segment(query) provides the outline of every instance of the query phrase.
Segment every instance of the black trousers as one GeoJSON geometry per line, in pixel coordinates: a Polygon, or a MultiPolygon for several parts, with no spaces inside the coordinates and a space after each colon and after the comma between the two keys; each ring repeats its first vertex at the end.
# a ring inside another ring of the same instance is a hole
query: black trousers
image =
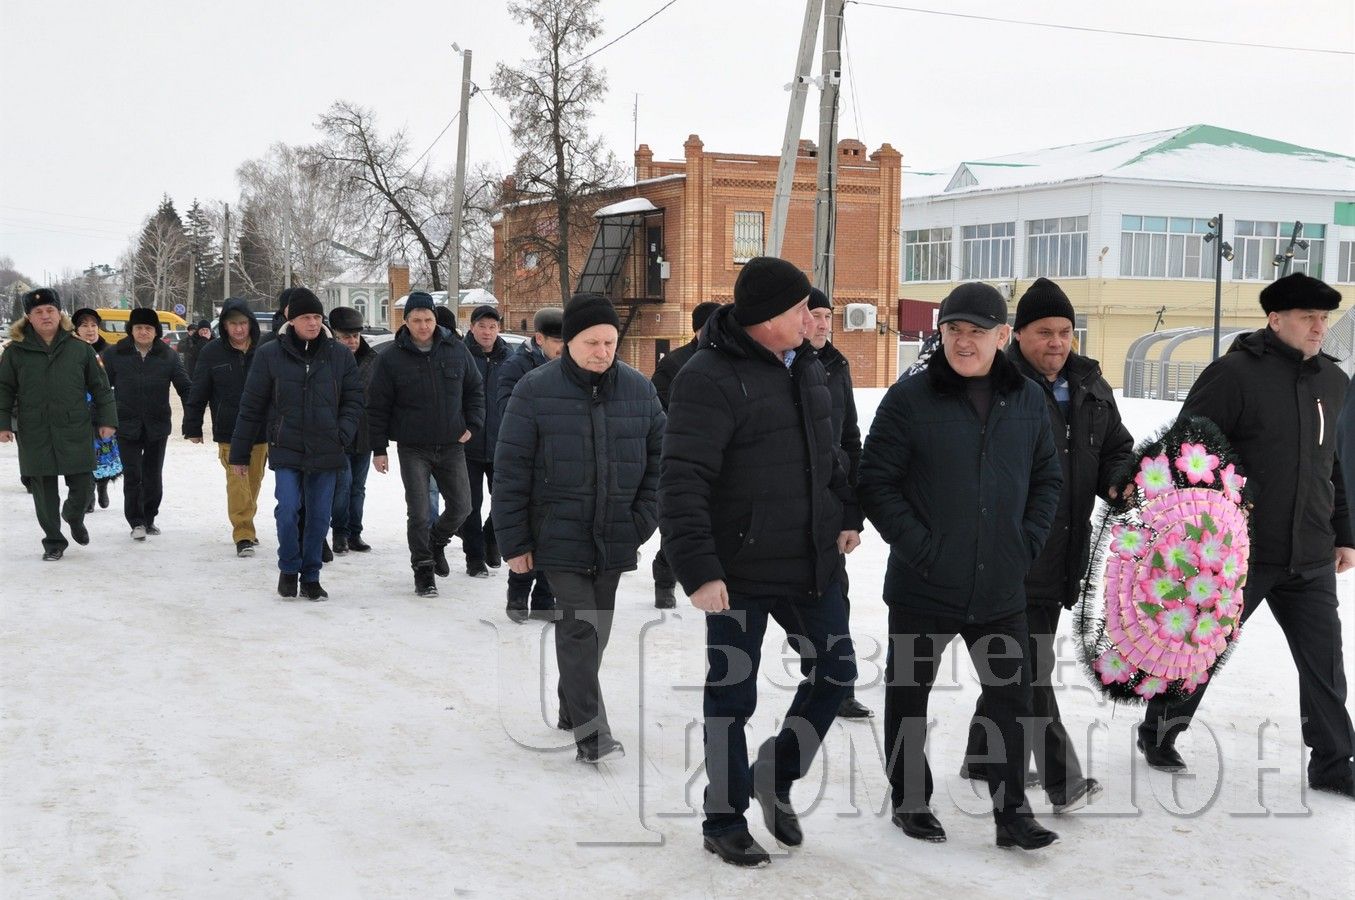
{"type": "Polygon", "coordinates": [[[591,576],[552,570],[549,574],[560,616],[555,625],[555,641],[559,678],[557,690],[562,720],[572,725],[576,743],[582,746],[611,736],[599,680],[600,665],[611,631],[620,571],[591,576]]]}
{"type": "MultiPolygon", "coordinates": [[[[1062,723],[1051,678],[1056,664],[1055,639],[1062,606],[1043,605],[1027,605],[1026,616],[1029,633],[1028,651],[1033,673],[1032,698],[1032,729],[1022,763],[1023,774],[1033,754],[1036,770],[1047,793],[1055,797],[1064,797],[1068,784],[1075,784],[1083,777],[1075,746],[1062,723]]],[[[981,694],[971,722],[965,760],[971,771],[984,772],[989,753],[988,736],[991,726],[985,711],[985,698],[981,694]]]]}
{"type": "Polygon", "coordinates": [[[925,752],[928,700],[944,651],[957,634],[963,638],[980,677],[986,720],[992,732],[988,740],[991,755],[998,760],[986,768],[996,821],[1000,823],[1029,813],[1024,790],[1026,749],[1023,726],[1031,716],[1031,682],[1026,618],[1023,612],[989,623],[968,623],[961,619],[917,613],[891,606],[889,613],[889,644],[887,660],[885,717],[886,767],[895,812],[912,812],[929,805],[935,785],[925,752]]]}
{"type": "Polygon", "coordinates": [[[676,584],[675,574],[668,563],[662,545],[654,557],[651,568],[653,580],[656,587],[663,587],[674,588],[676,584]]]}
{"type": "Polygon", "coordinates": [[[444,547],[459,529],[470,509],[470,492],[463,445],[456,444],[436,446],[397,446],[407,511],[407,537],[412,569],[433,565],[432,546],[444,547]],[[428,526],[430,504],[429,479],[434,480],[446,506],[430,530],[428,526]]]}
{"type": "Polygon", "coordinates": [[[535,569],[523,574],[508,572],[508,600],[530,601],[530,608],[534,610],[548,610],[554,608],[555,598],[549,578],[544,572],[535,569]]]}
{"type": "Polygon", "coordinates": [[[127,439],[119,436],[119,447],[124,467],[124,516],[131,527],[152,525],[158,513],[163,494],[163,468],[168,438],[147,441],[127,439]]]}
{"type": "MultiPolygon", "coordinates": [[[[1316,572],[1296,574],[1275,566],[1251,566],[1244,589],[1243,624],[1268,600],[1274,618],[1284,634],[1298,671],[1302,738],[1311,751],[1307,772],[1310,784],[1351,784],[1355,777],[1352,755],[1355,751],[1355,733],[1346,706],[1347,691],[1343,659],[1334,564],[1316,572]]],[[[1210,683],[1206,682],[1183,701],[1173,703],[1160,696],[1150,701],[1139,734],[1148,743],[1174,739],[1176,734],[1189,727],[1210,683]]]]}
{"type": "Polygon", "coordinates": [[[93,473],[78,473],[64,476],[69,493],[63,506],[60,500],[58,480],[61,476],[25,476],[32,497],[38,522],[44,533],[42,542],[45,551],[64,550],[69,543],[62,532],[61,523],[63,519],[72,523],[82,523],[93,489],[93,473]]]}
{"type": "Polygon", "coordinates": [[[467,456],[466,463],[469,485],[470,511],[460,528],[459,533],[467,560],[484,560],[486,556],[486,545],[495,543],[492,519],[486,515],[482,521],[481,514],[486,484],[491,495],[493,488],[493,462],[473,459],[467,456]]]}

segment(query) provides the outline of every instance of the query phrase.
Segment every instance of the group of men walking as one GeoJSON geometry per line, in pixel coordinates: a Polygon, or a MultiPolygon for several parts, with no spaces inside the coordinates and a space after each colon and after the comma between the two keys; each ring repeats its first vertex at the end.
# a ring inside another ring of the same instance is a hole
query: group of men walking
{"type": "MultiPolygon", "coordinates": [[[[395,442],[407,506],[407,537],[416,593],[434,597],[451,536],[461,535],[469,576],[502,559],[510,569],[507,615],[555,619],[560,729],[573,733],[578,760],[593,764],[625,755],[611,728],[598,680],[621,578],[657,527],[663,539],[654,566],[656,607],[673,607],[677,583],[706,618],[704,847],[730,864],[758,867],[771,859],[749,831],[746,813],[754,801],[776,842],[797,847],[804,835],[791,798],[835,718],[872,716],[852,695],[856,677],[846,563],[868,521],[890,546],[883,591],[889,619],[884,721],[893,824],[913,839],[944,842],[927,754],[928,698],[946,646],[962,636],[982,685],[960,774],[988,785],[998,847],[1043,848],[1059,839],[1034,819],[1027,796],[1029,760],[1056,816],[1090,800],[1101,786],[1084,774],[1051,687],[1059,615],[1077,600],[1089,563],[1093,503],[1123,503],[1133,485],[1116,484],[1134,464],[1133,443],[1096,361],[1074,352],[1075,309],[1059,285],[1040,277],[1023,294],[1010,326],[1006,301],[988,284],[962,283],[939,306],[940,347],[924,368],[888,389],[862,443],[847,360],[831,343],[832,303],[789,261],[759,256],[742,266],[730,305],[703,304],[694,311],[695,340],[662,360],[652,381],[616,358],[621,322],[607,298],[587,293],[535,316],[533,339],[509,354],[494,308],[477,309],[465,340],[438,327],[431,296],[413,292],[391,349],[374,355],[349,311],[335,311],[326,327],[320,302],[304,287],[283,292],[285,325],[262,347],[254,316],[238,301],[222,308],[219,337],[201,348],[192,387],[134,335],[105,355],[106,377],[88,345],[70,340],[53,291],[33,292],[0,365],[0,442],[11,439],[11,408],[18,408],[22,472],[30,477],[46,550],[64,550],[60,518],[82,544],[93,422],[104,436],[135,421],[126,441],[145,464],[163,443],[159,401],[124,419],[122,397],[155,370],[187,396],[184,435],[201,441],[203,408],[211,408],[238,553],[252,553],[254,505],[265,456],[275,473],[281,595],[325,599],[318,577],[332,524],[336,551],[360,550],[366,459],[383,475],[395,442]],[[778,623],[801,658],[802,681],[774,734],[749,753],[745,727],[755,708],[761,647],[769,620],[778,623]],[[58,518],[56,477],[65,475],[72,493],[58,518]],[[445,502],[430,528],[430,479],[445,502]],[[78,399],[83,419],[54,415],[78,399]],[[490,517],[480,520],[484,486],[491,492],[490,517]]],[[[1214,419],[1241,457],[1255,497],[1245,619],[1268,598],[1298,664],[1311,787],[1354,796],[1355,779],[1334,576],[1355,564],[1355,545],[1339,459],[1355,457],[1355,421],[1344,376],[1319,349],[1338,293],[1307,275],[1287,275],[1261,292],[1267,326],[1241,338],[1200,376],[1181,413],[1214,419]]],[[[1176,772],[1187,765],[1173,746],[1204,692],[1183,703],[1154,700],[1140,729],[1139,745],[1150,767],[1176,772]]],[[[139,516],[154,524],[154,490],[141,488],[139,516]]]]}

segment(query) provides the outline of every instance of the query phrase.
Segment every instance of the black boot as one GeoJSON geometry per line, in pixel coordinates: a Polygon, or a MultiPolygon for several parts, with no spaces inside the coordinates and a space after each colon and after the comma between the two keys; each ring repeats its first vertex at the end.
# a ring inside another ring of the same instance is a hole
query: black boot
{"type": "Polygon", "coordinates": [[[1027,850],[1041,849],[1059,841],[1058,834],[1043,827],[1031,816],[1020,816],[1008,822],[996,824],[996,846],[1003,848],[1015,847],[1027,850]]]}
{"type": "Polygon", "coordinates": [[[364,541],[358,536],[353,536],[348,539],[348,547],[351,551],[360,552],[370,552],[371,546],[364,541]]]}
{"type": "Polygon", "coordinates": [[[853,720],[863,720],[872,718],[874,714],[872,710],[860,703],[852,693],[842,700],[837,713],[838,718],[853,720]]]}
{"type": "Polygon", "coordinates": [[[750,796],[758,802],[761,808],[765,825],[776,840],[786,846],[799,846],[803,841],[802,831],[796,815],[791,805],[788,792],[783,796],[778,796],[771,781],[770,772],[761,761],[751,766],[750,796]]]}
{"type": "Polygon", "coordinates": [[[704,849],[720,857],[723,861],[739,867],[758,868],[767,866],[770,862],[770,855],[751,836],[745,828],[725,834],[704,836],[703,843],[704,849]]]}
{"type": "Polygon", "coordinates": [[[421,597],[438,597],[438,591],[433,566],[421,566],[414,569],[415,593],[421,597]]]}
{"type": "Polygon", "coordinates": [[[433,561],[434,570],[437,576],[446,577],[451,573],[445,552],[446,544],[439,544],[434,540],[430,538],[430,549],[433,561]]]}
{"type": "Polygon", "coordinates": [[[1138,749],[1142,752],[1147,763],[1151,768],[1168,772],[1179,772],[1185,770],[1186,765],[1179,753],[1174,747],[1174,737],[1165,737],[1154,739],[1153,735],[1140,730],[1137,742],[1138,749]]]}
{"type": "Polygon", "coordinates": [[[488,569],[484,560],[468,557],[466,561],[466,569],[468,577],[488,577],[488,569]]]}
{"type": "Polygon", "coordinates": [[[492,539],[486,542],[485,553],[485,562],[491,568],[500,568],[503,560],[496,541],[492,539]]]}
{"type": "Polygon", "coordinates": [[[327,563],[332,562],[334,558],[334,554],[327,539],[322,542],[322,550],[321,557],[323,563],[327,563]]]}
{"type": "Polygon", "coordinates": [[[675,585],[663,585],[655,583],[655,608],[662,609],[674,609],[676,604],[675,599],[675,585]]]}
{"type": "Polygon", "coordinates": [[[278,593],[281,597],[288,598],[294,598],[298,596],[298,574],[292,573],[282,573],[279,575],[278,588],[278,593]]]}
{"type": "Polygon", "coordinates": [[[302,582],[299,584],[300,594],[308,600],[317,602],[327,600],[329,595],[327,593],[318,581],[302,582]]]}
{"type": "Polygon", "coordinates": [[[95,500],[94,496],[91,496],[87,504],[85,512],[88,514],[93,512],[95,508],[95,500]]]}
{"type": "Polygon", "coordinates": [[[333,539],[333,553],[336,555],[346,555],[349,551],[349,545],[347,536],[336,534],[333,539]]]}
{"type": "Polygon", "coordinates": [[[625,753],[623,745],[609,735],[605,736],[589,738],[577,744],[576,760],[583,763],[595,765],[605,761],[615,761],[624,757],[625,753]]]}
{"type": "Polygon", "coordinates": [[[96,482],[97,496],[98,504],[100,508],[108,508],[109,504],[108,487],[108,480],[102,479],[96,482]]]}
{"type": "Polygon", "coordinates": [[[924,807],[910,812],[895,812],[891,819],[892,823],[910,837],[923,841],[938,843],[947,841],[946,834],[939,821],[929,808],[924,807]]]}
{"type": "Polygon", "coordinates": [[[515,583],[511,580],[508,586],[506,613],[509,619],[517,624],[524,624],[529,619],[529,586],[515,583]]]}

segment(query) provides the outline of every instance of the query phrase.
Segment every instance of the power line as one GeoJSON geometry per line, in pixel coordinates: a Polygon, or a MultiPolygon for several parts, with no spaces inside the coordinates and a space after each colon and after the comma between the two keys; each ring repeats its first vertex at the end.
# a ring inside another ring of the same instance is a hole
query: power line
{"type": "Polygon", "coordinates": [[[669,0],[664,5],[627,31],[605,44],[599,47],[582,57],[567,64],[564,69],[571,68],[582,63],[618,42],[643,26],[673,5],[678,0],[669,0]]]}
{"type": "Polygon", "coordinates": [[[460,114],[459,109],[444,127],[428,146],[407,168],[405,174],[407,175],[422,161],[456,121],[460,114]]]}
{"type": "MultiPolygon", "coordinates": [[[[490,99],[488,94],[479,91],[478,96],[482,97],[489,106],[496,116],[509,129],[510,135],[512,132],[512,126],[504,117],[490,99]]],[[[512,163],[503,141],[503,136],[496,123],[495,128],[496,135],[500,144],[501,154],[507,167],[512,168],[512,163]]]]}
{"type": "Polygon", "coordinates": [[[856,89],[856,80],[851,58],[848,35],[845,25],[845,15],[843,15],[840,27],[843,44],[844,67],[849,81],[853,106],[853,111],[857,132],[856,136],[858,140],[868,144],[862,124],[858,97],[856,89]]]}
{"type": "Polygon", "coordinates": [[[1301,47],[1160,34],[1014,19],[903,6],[864,0],[846,0],[862,6],[931,15],[1074,31],[1184,42],[1262,49],[1355,56],[1355,51],[1326,48],[1301,47]]]}

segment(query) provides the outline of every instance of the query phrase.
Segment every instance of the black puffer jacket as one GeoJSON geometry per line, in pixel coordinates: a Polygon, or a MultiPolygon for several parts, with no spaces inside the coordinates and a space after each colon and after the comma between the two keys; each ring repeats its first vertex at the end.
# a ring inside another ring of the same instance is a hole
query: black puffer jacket
{"type": "MultiPolygon", "coordinates": [[[[359,337],[359,347],[354,355],[364,388],[365,396],[369,396],[379,354],[366,342],[365,338],[359,337]]],[[[348,449],[349,453],[360,456],[372,453],[372,445],[370,435],[370,425],[365,402],[356,435],[348,449]]]]}
{"type": "Polygon", "coordinates": [[[657,364],[651,380],[656,390],[661,403],[666,411],[668,405],[672,381],[681,369],[695,354],[698,348],[698,341],[695,337],[692,341],[668,353],[657,364]]]}
{"type": "Polygon", "coordinates": [[[129,335],[104,351],[101,358],[117,401],[119,428],[118,437],[133,441],[154,441],[168,438],[172,428],[169,392],[171,385],[186,402],[192,384],[179,354],[161,340],[154,340],[144,359],[137,350],[133,338],[129,335]]]}
{"type": "Polygon", "coordinates": [[[1325,354],[1303,360],[1300,352],[1282,343],[1268,327],[1237,337],[1229,351],[1206,368],[1193,385],[1182,408],[1181,417],[1202,416],[1214,420],[1239,455],[1254,501],[1250,563],[1278,566],[1299,574],[1332,565],[1334,546],[1354,546],[1343,478],[1336,457],[1336,426],[1349,384],[1346,376],[1325,354]]]}
{"type": "Polygon", "coordinates": [[[247,465],[260,427],[266,424],[269,448],[269,468],[320,471],[339,469],[348,464],[346,450],[356,435],[364,400],[363,385],[353,354],[332,338],[326,328],[315,341],[300,342],[289,323],[282,328],[277,338],[256,349],[241,399],[229,456],[231,464],[247,465]]]}
{"type": "Polygon", "coordinates": [[[180,341],[177,349],[184,362],[185,369],[191,378],[196,378],[196,368],[200,360],[201,351],[214,339],[201,337],[197,332],[193,331],[180,341]]]}
{"type": "MultiPolygon", "coordinates": [[[[260,330],[256,317],[244,300],[230,299],[222,308],[222,317],[237,312],[247,316],[250,323],[250,345],[245,351],[237,350],[231,344],[222,319],[218,320],[221,337],[211,340],[199,354],[197,374],[185,407],[182,431],[185,438],[203,438],[204,411],[210,407],[214,442],[229,444],[232,440],[241,397],[249,369],[260,342],[260,330]]],[[[265,430],[262,426],[253,443],[267,441],[265,430]]]]}
{"type": "Polygon", "coordinates": [[[862,449],[861,436],[854,396],[854,391],[848,359],[829,341],[823,349],[816,352],[827,373],[827,381],[832,401],[833,431],[839,438],[839,447],[850,485],[854,486],[857,480],[862,449]]]}
{"type": "Polygon", "coordinates": [[[656,529],[659,462],[665,418],[652,386],[642,374],[618,360],[607,372],[596,376],[577,366],[567,353],[522,378],[503,415],[495,457],[492,508],[496,539],[505,559],[531,552],[536,569],[592,574],[636,569],[638,548],[656,529]]]}
{"type": "Polygon", "coordinates": [[[503,366],[511,356],[509,346],[501,337],[497,338],[491,350],[486,353],[472,334],[468,333],[463,340],[483,380],[483,391],[486,402],[484,426],[472,429],[472,436],[466,445],[466,454],[468,459],[486,462],[493,460],[502,411],[496,401],[499,380],[503,366]]]}
{"type": "Polygon", "coordinates": [[[1003,353],[996,354],[991,372],[993,395],[988,420],[984,424],[966,394],[966,381],[950,367],[944,351],[936,352],[924,373],[893,385],[879,405],[864,446],[857,493],[865,514],[890,546],[883,597],[890,606],[977,623],[997,620],[1025,610],[1024,577],[1044,545],[1059,502],[1062,475],[1041,390],[1022,375],[1003,353]]]}
{"type": "Polygon", "coordinates": [[[733,305],[715,311],[702,332],[699,350],[680,371],[672,386],[660,484],[660,517],[665,555],[689,595],[709,581],[724,580],[731,593],[747,596],[788,596],[812,603],[831,585],[841,560],[835,543],[841,531],[859,529],[860,518],[838,454],[825,371],[807,342],[797,350],[789,370],[776,356],[751,339],[732,317],[733,305]]]}
{"type": "Polygon", "coordinates": [[[465,431],[483,427],[485,419],[485,400],[482,380],[470,353],[459,338],[445,334],[441,329],[434,329],[432,348],[425,354],[415,345],[407,326],[401,326],[387,352],[379,354],[372,379],[367,409],[373,453],[386,456],[390,440],[406,446],[442,446],[458,444],[465,431]]]}
{"type": "Polygon", "coordinates": [[[519,346],[518,350],[509,356],[498,373],[498,380],[493,397],[486,393],[487,399],[496,406],[500,417],[503,415],[516,384],[527,373],[548,362],[540,347],[536,345],[534,339],[531,339],[519,346]]]}
{"type": "Polygon", "coordinates": [[[1089,564],[1092,513],[1097,496],[1107,500],[1112,481],[1132,462],[1134,438],[1124,426],[1113,393],[1096,360],[1070,353],[1062,374],[1068,381],[1070,411],[1066,419],[1053,394],[1052,384],[1030,366],[1015,343],[1007,351],[1010,360],[1022,374],[1042,389],[1064,478],[1059,505],[1046,545],[1025,578],[1028,604],[1074,606],[1089,564]]]}

